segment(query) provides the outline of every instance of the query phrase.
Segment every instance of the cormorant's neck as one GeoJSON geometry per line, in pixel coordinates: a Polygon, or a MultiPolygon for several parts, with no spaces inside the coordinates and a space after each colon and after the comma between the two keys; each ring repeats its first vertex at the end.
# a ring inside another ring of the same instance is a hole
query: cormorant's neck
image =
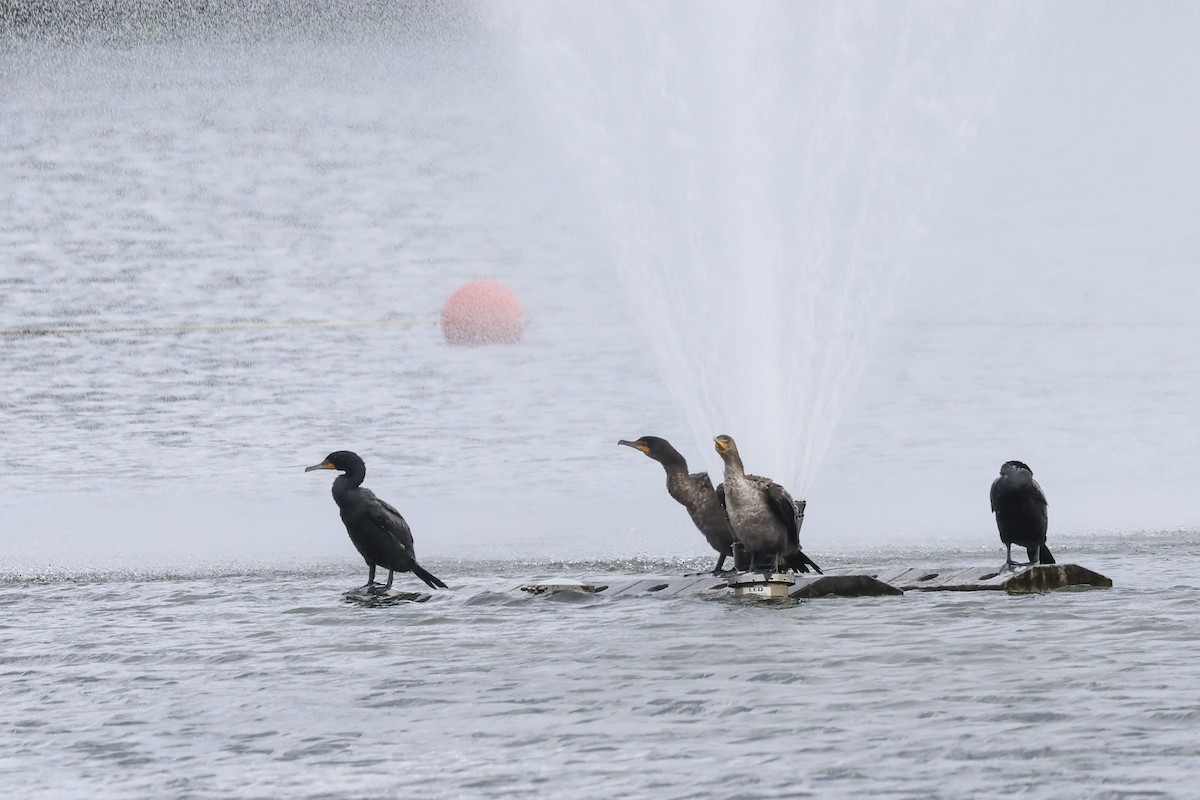
{"type": "Polygon", "coordinates": [[[743,477],[745,474],[743,464],[739,454],[735,451],[728,451],[721,454],[725,464],[725,471],[726,481],[733,477],[743,477]]]}
{"type": "Polygon", "coordinates": [[[346,470],[344,474],[339,475],[334,482],[335,487],[350,488],[357,488],[362,484],[365,478],[365,465],[360,465],[346,470]]]}
{"type": "Polygon", "coordinates": [[[669,477],[675,475],[686,475],[688,471],[687,462],[681,455],[676,455],[660,462],[669,477]]]}

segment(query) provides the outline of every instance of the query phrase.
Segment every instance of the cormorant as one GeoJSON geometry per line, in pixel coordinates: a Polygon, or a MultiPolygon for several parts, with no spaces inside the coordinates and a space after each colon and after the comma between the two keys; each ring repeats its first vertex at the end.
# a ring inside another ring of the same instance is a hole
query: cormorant
{"type": "Polygon", "coordinates": [[[644,436],[634,441],[620,440],[617,444],[635,448],[662,465],[666,473],[666,488],[671,497],[685,507],[691,519],[711,546],[720,555],[712,574],[722,573],[725,560],[733,555],[734,534],[725,510],[719,501],[711,480],[706,472],[689,474],[685,458],[665,439],[653,436],[644,436]]]}
{"type": "Polygon", "coordinates": [[[1000,476],[993,481],[990,491],[991,508],[994,513],[1001,540],[1006,546],[1006,567],[1011,568],[1018,565],[1011,559],[1011,547],[1015,544],[1026,548],[1030,564],[1052,564],[1056,562],[1046,543],[1048,524],[1047,501],[1029,466],[1019,461],[1008,461],[1000,468],[1000,476]]]}
{"type": "Polygon", "coordinates": [[[810,567],[818,573],[823,571],[800,549],[799,532],[805,506],[805,501],[797,503],[783,487],[764,477],[746,474],[735,441],[725,434],[714,439],[716,449],[724,463],[724,483],[718,489],[718,495],[724,505],[738,541],[751,553],[752,563],[763,558],[770,559],[772,571],[778,571],[781,560],[797,572],[808,572],[810,567]]]}
{"type": "Polygon", "coordinates": [[[387,592],[392,586],[395,572],[411,571],[431,588],[447,588],[445,583],[424,569],[416,562],[412,535],[408,524],[396,509],[376,496],[372,491],[361,486],[366,473],[364,461],[355,453],[348,451],[337,451],[329,454],[322,463],[305,468],[305,472],[325,469],[343,471],[333,482],[332,495],[340,510],[340,516],[354,545],[369,566],[368,583],[361,589],[373,594],[387,592]],[[387,582],[382,587],[375,583],[376,566],[387,568],[389,572],[387,582]]]}

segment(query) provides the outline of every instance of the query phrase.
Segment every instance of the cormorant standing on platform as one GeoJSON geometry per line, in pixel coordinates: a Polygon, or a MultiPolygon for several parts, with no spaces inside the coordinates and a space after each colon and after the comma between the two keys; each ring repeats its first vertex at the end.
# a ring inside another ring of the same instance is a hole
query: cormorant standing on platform
{"type": "Polygon", "coordinates": [[[772,570],[778,572],[781,561],[798,572],[823,571],[800,549],[799,534],[805,503],[797,503],[783,487],[767,478],[746,474],[735,441],[725,434],[715,438],[715,446],[725,465],[723,485],[717,489],[737,539],[751,554],[752,566],[756,568],[759,560],[770,559],[772,570]]]}
{"type": "Polygon", "coordinates": [[[1015,544],[1026,548],[1030,564],[1052,564],[1056,562],[1046,543],[1048,523],[1047,500],[1030,467],[1019,461],[1008,461],[1000,468],[1000,476],[993,481],[990,491],[991,508],[994,513],[1001,540],[1006,546],[1006,567],[1012,568],[1018,565],[1011,559],[1011,547],[1015,544]]]}
{"type": "Polygon", "coordinates": [[[431,588],[447,588],[445,583],[424,569],[416,562],[412,535],[408,524],[396,509],[376,496],[372,491],[361,486],[365,476],[365,464],[357,454],[349,451],[337,451],[329,454],[322,463],[305,468],[305,472],[325,469],[343,471],[333,482],[332,494],[340,510],[340,516],[354,545],[369,566],[368,582],[362,589],[372,594],[387,592],[392,586],[395,572],[411,571],[431,588]],[[376,566],[387,568],[389,573],[386,584],[380,586],[375,583],[376,566]]]}
{"type": "Polygon", "coordinates": [[[724,509],[719,502],[711,480],[705,471],[689,475],[686,460],[666,439],[653,436],[644,436],[634,441],[620,440],[618,444],[634,448],[661,464],[666,472],[666,488],[671,497],[685,507],[691,519],[710,545],[720,555],[712,574],[722,573],[725,561],[733,554],[734,533],[724,509]]]}

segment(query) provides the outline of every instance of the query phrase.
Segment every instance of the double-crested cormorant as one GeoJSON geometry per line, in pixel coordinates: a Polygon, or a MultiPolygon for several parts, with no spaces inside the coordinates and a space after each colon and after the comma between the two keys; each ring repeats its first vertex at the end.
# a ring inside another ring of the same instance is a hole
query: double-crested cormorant
{"type": "Polygon", "coordinates": [[[1048,523],[1047,501],[1029,466],[1019,461],[1008,461],[1000,468],[1000,476],[993,481],[990,491],[991,508],[994,513],[1001,540],[1006,546],[1006,567],[1011,568],[1018,565],[1011,559],[1011,547],[1015,544],[1026,548],[1030,564],[1052,564],[1056,562],[1046,543],[1048,523]]]}
{"type": "Polygon", "coordinates": [[[684,506],[693,522],[719,556],[713,574],[722,572],[726,559],[733,555],[734,534],[725,510],[720,503],[711,480],[706,472],[689,474],[686,460],[666,439],[653,436],[644,436],[634,441],[620,440],[618,444],[634,448],[661,464],[666,472],[666,486],[671,497],[684,506]]]}
{"type": "Polygon", "coordinates": [[[305,472],[325,469],[343,471],[333,482],[332,494],[340,510],[340,516],[354,545],[369,566],[368,582],[362,589],[372,594],[386,592],[392,587],[395,572],[411,571],[431,588],[447,588],[445,583],[424,569],[416,562],[412,535],[408,524],[396,509],[376,496],[372,491],[361,486],[366,473],[364,461],[355,453],[348,451],[337,451],[329,454],[322,463],[305,468],[305,472]],[[375,583],[376,566],[387,568],[389,572],[386,584],[381,586],[375,583]]]}
{"type": "Polygon", "coordinates": [[[764,477],[746,474],[735,441],[725,434],[715,438],[715,446],[725,465],[723,486],[718,489],[738,541],[751,553],[752,565],[758,568],[757,562],[769,558],[773,572],[778,570],[781,561],[798,572],[807,572],[810,568],[821,574],[820,568],[800,549],[799,534],[805,503],[796,503],[783,487],[764,477]]]}

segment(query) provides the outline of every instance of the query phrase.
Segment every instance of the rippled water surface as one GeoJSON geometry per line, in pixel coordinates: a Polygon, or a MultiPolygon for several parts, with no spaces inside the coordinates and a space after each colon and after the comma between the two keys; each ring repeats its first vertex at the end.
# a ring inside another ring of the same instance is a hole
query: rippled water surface
{"type": "MultiPolygon", "coordinates": [[[[928,220],[912,269],[808,497],[805,550],[833,568],[999,564],[1003,557],[986,504],[987,485],[1005,459],[1030,462],[1049,496],[1054,553],[1113,577],[1115,588],[1022,597],[985,593],[910,593],[900,598],[819,600],[781,606],[692,598],[530,597],[511,591],[524,580],[679,574],[712,566],[711,553],[663,491],[660,467],[615,442],[647,433],[689,440],[610,263],[611,241],[521,84],[510,27],[483,6],[407,23],[179,30],[137,25],[55,35],[5,30],[0,45],[0,445],[0,784],[11,797],[451,797],[567,794],[580,797],[1189,797],[1200,765],[1196,601],[1200,560],[1200,440],[1198,198],[1195,14],[1061,8],[1019,52],[1017,73],[928,220]],[[341,596],[366,578],[337,518],[326,475],[301,471],[341,447],[366,457],[368,485],[406,514],[423,563],[453,587],[428,602],[363,609],[341,596]],[[444,298],[470,278],[502,279],[522,297],[529,326],[520,347],[463,349],[445,345],[436,321],[444,298]]],[[[713,452],[687,451],[694,469],[716,470],[713,452]]]]}
{"type": "MultiPolygon", "coordinates": [[[[521,796],[554,791],[585,797],[963,796],[1102,797],[1184,796],[1200,763],[1198,625],[1194,612],[1200,537],[1158,536],[1131,556],[1119,540],[1076,552],[1079,559],[1114,577],[1117,587],[1028,597],[994,593],[910,593],[902,597],[812,600],[785,606],[717,599],[611,598],[574,594],[532,598],[510,590],[529,576],[607,576],[637,572],[672,575],[691,565],[678,562],[432,564],[454,587],[427,602],[372,609],[340,602],[340,593],[361,577],[340,568],[198,574],[89,575],[73,583],[8,581],[3,590],[4,621],[0,628],[5,782],[14,796],[48,796],[76,789],[103,796],[521,796]]],[[[837,566],[965,562],[962,552],[898,551],[844,557],[837,566]]]]}

